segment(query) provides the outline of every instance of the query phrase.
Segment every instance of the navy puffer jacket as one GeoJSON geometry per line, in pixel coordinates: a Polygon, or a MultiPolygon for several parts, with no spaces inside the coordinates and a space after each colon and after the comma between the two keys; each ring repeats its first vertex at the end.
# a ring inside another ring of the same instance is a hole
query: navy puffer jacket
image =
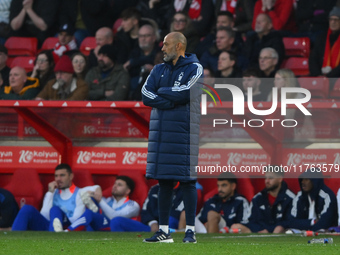
{"type": "Polygon", "coordinates": [[[332,190],[324,184],[323,176],[319,169],[313,172],[310,169],[300,175],[299,180],[301,191],[298,192],[297,195],[293,201],[292,215],[295,219],[291,221],[290,226],[291,227],[303,230],[308,230],[317,231],[321,229],[327,229],[332,226],[336,226],[338,221],[337,202],[336,197],[332,190]],[[302,179],[304,178],[310,179],[313,185],[313,189],[309,192],[302,191],[302,179]]]}
{"type": "Polygon", "coordinates": [[[187,181],[195,179],[194,173],[198,160],[199,134],[200,110],[200,101],[201,89],[197,81],[203,73],[203,69],[195,54],[186,54],[186,57],[180,57],[174,67],[171,63],[165,63],[157,65],[153,68],[142,89],[143,104],[153,107],[150,118],[148,152],[147,160],[146,177],[156,179],[166,179],[180,181],[187,181]]]}

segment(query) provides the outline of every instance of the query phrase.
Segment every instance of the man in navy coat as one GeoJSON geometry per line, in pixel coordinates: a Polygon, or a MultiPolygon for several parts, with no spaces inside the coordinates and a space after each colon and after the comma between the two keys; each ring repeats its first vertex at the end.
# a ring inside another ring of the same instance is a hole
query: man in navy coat
{"type": "Polygon", "coordinates": [[[178,32],[173,32],[164,37],[162,50],[165,62],[155,66],[148,77],[142,89],[143,104],[153,107],[150,118],[149,138],[146,177],[158,180],[160,185],[159,196],[159,229],[153,237],[143,240],[147,242],[174,242],[169,233],[169,213],[172,205],[173,185],[179,181],[182,189],[186,218],[186,232],[183,242],[196,243],[194,223],[195,219],[197,195],[195,185],[196,177],[193,173],[198,162],[199,127],[200,117],[200,89],[196,83],[203,73],[203,69],[196,56],[185,52],[187,43],[185,36],[178,32]]]}

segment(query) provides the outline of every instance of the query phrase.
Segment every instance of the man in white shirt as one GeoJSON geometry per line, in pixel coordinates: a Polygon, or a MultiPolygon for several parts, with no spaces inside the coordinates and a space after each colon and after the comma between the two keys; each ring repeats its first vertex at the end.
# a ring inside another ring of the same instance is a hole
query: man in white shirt
{"type": "Polygon", "coordinates": [[[86,229],[92,229],[96,231],[110,231],[110,220],[117,217],[133,218],[139,216],[140,207],[136,201],[130,200],[129,196],[133,191],[135,185],[132,179],[126,176],[117,176],[114,184],[112,188],[112,196],[108,198],[103,198],[101,189],[99,186],[93,193],[92,191],[86,192],[82,192],[81,197],[84,203],[90,209],[86,209],[84,213],[74,222],[68,228],[69,231],[78,231],[86,229]],[[102,210],[102,214],[98,213],[98,206],[102,210]]]}
{"type": "Polygon", "coordinates": [[[48,191],[45,195],[42,208],[40,212],[30,205],[24,205],[18,214],[12,226],[12,230],[17,231],[31,230],[44,231],[56,231],[62,228],[61,222],[65,223],[65,225],[70,225],[84,213],[85,209],[85,205],[80,196],[81,191],[85,192],[88,191],[95,192],[98,187],[98,185],[87,187],[81,189],[75,186],[72,181],[73,179],[73,175],[71,167],[67,164],[59,164],[55,169],[55,180],[48,185],[48,191]],[[55,229],[56,223],[54,223],[59,221],[60,225],[59,229],[55,229]]]}

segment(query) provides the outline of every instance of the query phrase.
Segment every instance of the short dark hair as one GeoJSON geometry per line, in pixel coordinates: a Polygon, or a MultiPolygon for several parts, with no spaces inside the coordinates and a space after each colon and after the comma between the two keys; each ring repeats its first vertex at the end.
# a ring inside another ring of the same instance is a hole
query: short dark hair
{"type": "Polygon", "coordinates": [[[141,12],[137,9],[134,7],[130,7],[126,9],[122,12],[121,17],[123,20],[131,18],[134,18],[138,20],[139,22],[141,19],[141,12]]]}
{"type": "Polygon", "coordinates": [[[229,38],[235,38],[235,34],[236,35],[234,30],[232,30],[232,28],[224,26],[219,27],[217,28],[217,32],[220,31],[226,31],[227,35],[228,33],[229,38]]]}
{"type": "Polygon", "coordinates": [[[225,180],[229,182],[229,183],[233,183],[237,184],[237,180],[236,176],[232,173],[228,172],[224,173],[223,173],[218,176],[217,180],[219,181],[223,181],[225,180]]]}
{"type": "Polygon", "coordinates": [[[220,54],[223,52],[225,52],[229,54],[229,57],[231,61],[236,61],[237,60],[237,56],[235,52],[230,50],[222,50],[220,54]]]}
{"type": "Polygon", "coordinates": [[[253,68],[249,68],[244,71],[243,72],[243,77],[248,77],[253,76],[259,78],[262,76],[261,73],[261,72],[258,68],[252,67],[253,68]]]}
{"type": "Polygon", "coordinates": [[[234,21],[234,17],[232,13],[228,11],[219,11],[216,16],[218,17],[219,16],[224,16],[228,17],[229,21],[233,22],[234,21]]]}
{"type": "Polygon", "coordinates": [[[55,169],[55,171],[62,169],[66,169],[69,174],[72,174],[73,172],[71,168],[68,164],[64,163],[57,165],[55,169]]]}
{"type": "Polygon", "coordinates": [[[119,176],[118,177],[117,175],[116,180],[121,180],[125,181],[125,182],[130,190],[131,191],[130,194],[132,194],[135,187],[135,183],[134,182],[130,177],[122,175],[119,176]]]}

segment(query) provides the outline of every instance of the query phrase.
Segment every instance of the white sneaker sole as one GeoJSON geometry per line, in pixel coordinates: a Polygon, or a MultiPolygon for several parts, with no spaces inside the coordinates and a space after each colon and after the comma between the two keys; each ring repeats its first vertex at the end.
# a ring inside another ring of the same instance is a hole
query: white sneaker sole
{"type": "Polygon", "coordinates": [[[62,232],[64,231],[61,223],[59,219],[57,218],[56,217],[53,221],[53,227],[55,232],[62,232]]]}
{"type": "Polygon", "coordinates": [[[163,240],[155,242],[154,242],[143,240],[143,242],[148,243],[174,243],[174,240],[172,239],[166,239],[168,240],[163,240]]]}
{"type": "Polygon", "coordinates": [[[192,242],[186,241],[182,243],[192,243],[196,244],[197,242],[198,241],[192,242]]]}

